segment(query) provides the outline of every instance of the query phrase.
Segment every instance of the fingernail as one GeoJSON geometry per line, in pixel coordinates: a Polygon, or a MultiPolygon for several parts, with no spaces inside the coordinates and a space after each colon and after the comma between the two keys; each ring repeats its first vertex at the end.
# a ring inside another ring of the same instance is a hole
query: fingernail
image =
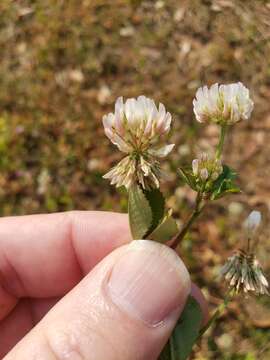
{"type": "Polygon", "coordinates": [[[166,319],[175,310],[179,308],[179,312],[183,308],[190,290],[190,278],[187,269],[181,260],[173,250],[166,246],[147,240],[135,240],[127,248],[127,250],[114,266],[108,284],[109,292],[113,302],[119,307],[132,316],[140,319],[147,324],[154,325],[158,324],[166,319]]]}

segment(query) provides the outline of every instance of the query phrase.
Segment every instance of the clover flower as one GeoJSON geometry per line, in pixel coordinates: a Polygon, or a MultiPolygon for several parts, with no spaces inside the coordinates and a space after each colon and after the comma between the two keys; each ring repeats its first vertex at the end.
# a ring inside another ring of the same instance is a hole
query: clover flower
{"type": "Polygon", "coordinates": [[[157,109],[154,101],[144,96],[139,96],[137,99],[133,98],[127,99],[125,103],[122,97],[118,98],[115,105],[115,111],[103,117],[103,123],[106,135],[119,150],[127,154],[121,161],[106,174],[103,177],[111,180],[111,184],[118,186],[116,187],[124,186],[128,189],[135,183],[139,183],[144,189],[155,188],[159,188],[159,181],[162,175],[158,159],[167,156],[175,144],[166,145],[164,143],[169,132],[171,121],[171,114],[167,112],[163,104],[160,103],[157,109]]]}
{"type": "Polygon", "coordinates": [[[223,171],[223,168],[220,160],[215,158],[214,156],[206,153],[201,153],[198,159],[194,159],[192,162],[192,167],[193,175],[199,180],[204,182],[209,180],[211,181],[215,181],[223,171]]]}
{"type": "Polygon", "coordinates": [[[229,281],[229,286],[234,289],[237,293],[240,291],[249,292],[253,292],[258,295],[263,294],[269,295],[268,289],[269,285],[267,280],[264,274],[261,266],[254,253],[250,251],[250,236],[253,236],[261,222],[261,214],[257,211],[253,211],[249,216],[245,222],[244,225],[249,232],[248,239],[248,246],[247,251],[241,249],[236,252],[233,256],[229,257],[226,263],[221,270],[221,275],[225,277],[225,279],[229,281]]]}
{"type": "Polygon", "coordinates": [[[250,117],[254,104],[249,95],[249,90],[240,82],[226,85],[220,85],[216,83],[209,88],[205,85],[197,90],[195,98],[193,101],[193,108],[197,121],[202,122],[212,122],[224,125],[231,125],[243,119],[246,120],[250,117]]]}

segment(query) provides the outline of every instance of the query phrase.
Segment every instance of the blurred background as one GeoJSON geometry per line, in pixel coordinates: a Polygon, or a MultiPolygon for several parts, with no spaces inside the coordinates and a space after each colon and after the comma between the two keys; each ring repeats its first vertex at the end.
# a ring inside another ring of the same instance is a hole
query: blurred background
{"type": "MultiPolygon", "coordinates": [[[[175,150],[163,164],[170,177],[162,187],[179,223],[187,218],[194,201],[194,193],[183,186],[177,174],[178,165],[188,165],[198,152],[213,147],[217,141],[217,130],[215,126],[202,126],[195,121],[192,111],[192,100],[197,88],[203,84],[222,83],[241,81],[250,89],[255,106],[251,122],[238,123],[229,134],[225,148],[225,162],[237,170],[242,193],[219,201],[209,207],[184,241],[182,254],[192,274],[194,281],[202,287],[211,307],[218,305],[226,290],[218,275],[221,264],[245,239],[241,224],[251,209],[258,209],[263,212],[264,224],[261,231],[258,256],[270,276],[269,253],[270,249],[269,236],[270,184],[269,180],[270,122],[270,1],[243,1],[223,0],[159,1],[48,0],[24,1],[0,0],[0,216],[62,211],[73,209],[89,209],[127,211],[127,199],[124,190],[115,190],[101,176],[122,157],[104,136],[101,119],[104,114],[112,110],[117,96],[132,97],[144,94],[164,103],[173,116],[172,142],[176,143],[175,150]]],[[[266,298],[257,299],[240,296],[195,350],[193,359],[249,360],[270,358],[270,301],[266,298]]]]}

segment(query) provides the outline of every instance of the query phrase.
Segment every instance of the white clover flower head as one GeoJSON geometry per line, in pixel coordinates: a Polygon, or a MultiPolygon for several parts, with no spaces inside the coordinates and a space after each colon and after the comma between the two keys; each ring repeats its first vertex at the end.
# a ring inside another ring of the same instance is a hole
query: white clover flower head
{"type": "Polygon", "coordinates": [[[241,120],[248,120],[253,109],[254,103],[250,98],[249,91],[241,82],[224,85],[220,85],[217,83],[213,85],[209,88],[206,86],[201,87],[197,90],[195,98],[193,101],[193,108],[197,121],[202,122],[211,122],[225,125],[231,125],[241,120]]]}
{"type": "Polygon", "coordinates": [[[261,217],[261,212],[257,211],[252,211],[244,222],[244,227],[245,227],[248,234],[248,236],[253,236],[260,225],[261,223],[262,215],[261,217]]]}
{"type": "Polygon", "coordinates": [[[192,162],[192,168],[193,174],[199,181],[203,181],[203,182],[208,180],[215,181],[223,171],[223,168],[220,160],[215,157],[214,155],[206,153],[203,153],[199,155],[198,159],[194,159],[192,162]]]}
{"type": "Polygon", "coordinates": [[[173,148],[174,144],[165,145],[165,141],[170,130],[171,120],[171,114],[167,112],[163,104],[160,103],[158,108],[152,99],[140,95],[137,99],[133,98],[127,99],[125,103],[122,97],[118,98],[115,105],[115,111],[103,117],[103,122],[105,133],[110,140],[117,146],[119,150],[127,154],[125,158],[103,177],[110,179],[112,184],[119,186],[125,186],[127,189],[135,183],[139,183],[144,189],[155,188],[159,188],[159,181],[161,173],[158,159],[167,156],[173,148]]]}
{"type": "Polygon", "coordinates": [[[269,286],[268,282],[258,261],[254,254],[248,253],[242,250],[238,250],[233,256],[229,257],[226,263],[221,270],[221,275],[229,282],[229,286],[234,289],[237,293],[241,291],[245,293],[249,292],[253,292],[257,295],[269,295],[269,286]]]}

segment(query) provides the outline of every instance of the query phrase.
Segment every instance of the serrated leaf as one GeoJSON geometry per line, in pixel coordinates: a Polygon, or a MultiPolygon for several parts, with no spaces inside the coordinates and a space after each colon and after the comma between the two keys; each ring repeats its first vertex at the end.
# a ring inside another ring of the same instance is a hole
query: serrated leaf
{"type": "Polygon", "coordinates": [[[128,211],[129,215],[129,222],[132,235],[134,239],[143,239],[146,234],[148,233],[152,226],[152,213],[151,208],[148,201],[145,196],[143,191],[139,185],[134,185],[129,191],[128,211]]]}
{"type": "Polygon", "coordinates": [[[170,338],[159,358],[159,360],[187,360],[192,351],[193,346],[197,339],[202,321],[203,315],[200,306],[196,300],[190,295],[184,309],[170,338]]]}
{"type": "MultiPolygon", "coordinates": [[[[230,188],[228,188],[222,191],[216,192],[213,193],[211,197],[211,200],[216,200],[221,198],[228,194],[238,193],[241,192],[240,188],[234,187],[230,188]]],[[[226,184],[226,187],[228,187],[228,184],[226,184]]],[[[234,184],[231,186],[235,186],[234,184]]]]}
{"type": "Polygon", "coordinates": [[[160,225],[153,231],[149,237],[153,240],[162,243],[164,243],[170,240],[178,231],[178,227],[176,221],[169,215],[164,218],[164,219],[160,225]]]}
{"type": "Polygon", "coordinates": [[[194,190],[196,191],[196,183],[195,178],[192,172],[183,168],[179,168],[179,171],[182,178],[184,182],[188,185],[194,190]]]}
{"type": "Polygon", "coordinates": [[[165,200],[162,194],[159,189],[154,189],[150,190],[144,191],[145,196],[149,203],[152,213],[152,223],[148,233],[150,233],[156,229],[156,228],[161,222],[164,217],[165,201],[165,200]]]}

